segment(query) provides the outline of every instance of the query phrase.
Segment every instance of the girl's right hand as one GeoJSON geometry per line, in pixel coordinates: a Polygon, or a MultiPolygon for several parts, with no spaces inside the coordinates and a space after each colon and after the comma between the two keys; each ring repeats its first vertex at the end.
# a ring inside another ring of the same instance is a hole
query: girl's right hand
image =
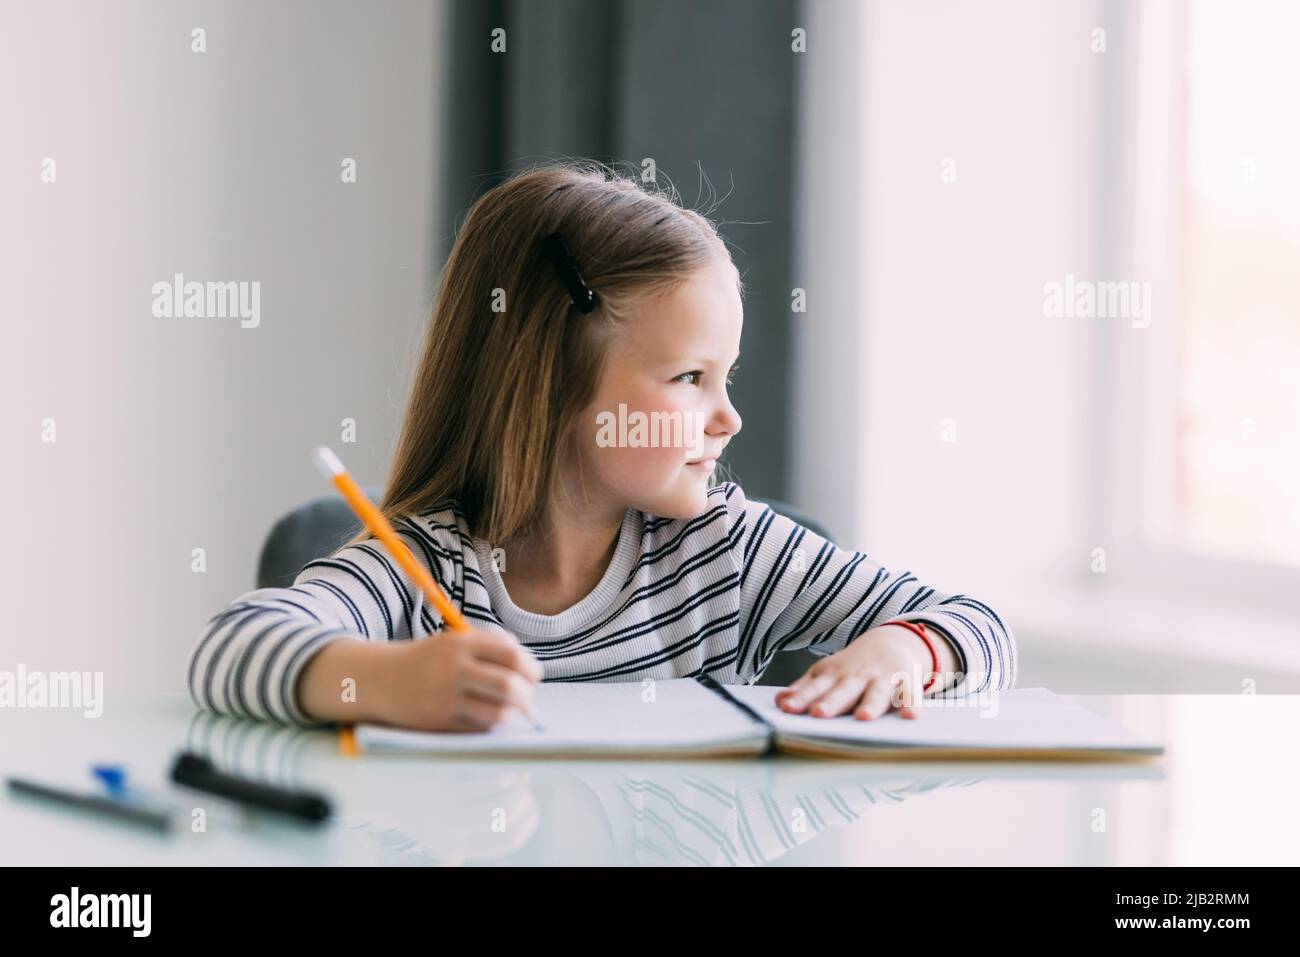
{"type": "Polygon", "coordinates": [[[446,630],[392,648],[382,695],[381,720],[396,726],[429,731],[450,732],[485,731],[508,718],[512,711],[533,706],[533,686],[543,678],[543,668],[534,655],[513,636],[501,630],[473,630],[465,633],[446,630]]]}

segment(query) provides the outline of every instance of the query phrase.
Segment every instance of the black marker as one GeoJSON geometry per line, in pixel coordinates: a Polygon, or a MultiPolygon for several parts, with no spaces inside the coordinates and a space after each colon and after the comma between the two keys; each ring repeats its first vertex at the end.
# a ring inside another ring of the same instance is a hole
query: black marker
{"type": "Polygon", "coordinates": [[[170,777],[175,783],[254,807],[286,814],[309,822],[318,823],[327,819],[332,814],[328,799],[316,793],[292,791],[255,781],[233,776],[220,771],[207,759],[191,752],[182,752],[177,758],[170,777]]]}

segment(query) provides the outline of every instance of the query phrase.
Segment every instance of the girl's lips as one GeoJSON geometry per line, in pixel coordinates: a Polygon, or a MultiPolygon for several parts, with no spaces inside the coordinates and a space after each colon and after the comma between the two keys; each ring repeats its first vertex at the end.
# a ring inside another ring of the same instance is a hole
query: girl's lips
{"type": "Polygon", "coordinates": [[[716,458],[708,458],[699,460],[691,461],[686,463],[688,467],[702,468],[706,468],[711,470],[715,467],[717,460],[716,458]]]}

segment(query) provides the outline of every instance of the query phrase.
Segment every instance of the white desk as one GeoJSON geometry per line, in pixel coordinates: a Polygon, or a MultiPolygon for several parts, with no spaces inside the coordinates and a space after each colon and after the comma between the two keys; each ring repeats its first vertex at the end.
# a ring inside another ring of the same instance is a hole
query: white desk
{"type": "MultiPolygon", "coordinates": [[[[790,759],[660,762],[439,760],[416,756],[341,757],[334,734],[219,718],[196,711],[184,694],[109,696],[98,720],[70,711],[0,710],[0,774],[90,785],[92,762],[124,763],[137,785],[162,787],[173,758],[183,746],[207,755],[219,766],[283,785],[321,790],[334,801],[336,819],[317,829],[260,818],[245,827],[209,818],[206,833],[183,829],[167,838],[9,795],[0,795],[0,863],[56,865],[147,864],[725,864],[1300,865],[1300,829],[1292,811],[1300,775],[1295,762],[1300,700],[1298,696],[1070,696],[1164,743],[1169,752],[1151,765],[877,764],[790,759]]],[[[192,806],[207,806],[205,797],[176,791],[192,806]]]]}

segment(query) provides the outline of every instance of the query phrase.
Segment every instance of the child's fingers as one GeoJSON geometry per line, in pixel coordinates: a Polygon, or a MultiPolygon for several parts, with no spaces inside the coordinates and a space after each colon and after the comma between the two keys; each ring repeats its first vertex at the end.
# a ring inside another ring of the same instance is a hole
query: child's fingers
{"type": "Polygon", "coordinates": [[[860,720],[870,720],[884,713],[889,710],[892,691],[894,686],[890,679],[883,677],[876,677],[871,683],[855,712],[854,717],[860,720]]]}
{"type": "Polygon", "coordinates": [[[533,699],[533,686],[518,672],[503,666],[488,662],[475,661],[468,665],[462,675],[462,688],[467,696],[488,703],[523,708],[531,706],[533,699]]]}
{"type": "Polygon", "coordinates": [[[787,686],[779,690],[776,695],[778,699],[800,690],[806,686],[813,676],[811,671],[805,673],[787,686]]]}
{"type": "Polygon", "coordinates": [[[898,686],[898,704],[900,715],[905,718],[914,719],[919,717],[922,697],[919,684],[911,674],[905,674],[898,686]]]}
{"type": "Polygon", "coordinates": [[[816,717],[832,717],[852,710],[853,706],[862,696],[868,685],[868,678],[853,675],[848,675],[843,677],[828,691],[809,705],[809,713],[816,717]]]}
{"type": "Polygon", "coordinates": [[[806,676],[800,681],[807,682],[792,694],[779,702],[780,706],[786,710],[798,713],[802,711],[807,703],[814,700],[836,683],[839,677],[832,675],[820,675],[818,676],[806,676]]]}
{"type": "Polygon", "coordinates": [[[787,698],[807,688],[814,676],[811,672],[807,672],[784,688],[778,691],[776,697],[777,703],[780,704],[783,698],[787,698]]]}
{"type": "Polygon", "coordinates": [[[479,631],[463,636],[473,656],[478,660],[489,662],[514,670],[534,682],[540,681],[543,675],[542,667],[533,654],[512,635],[502,631],[479,631]]]}
{"type": "Polygon", "coordinates": [[[468,696],[462,696],[456,706],[456,710],[452,720],[457,727],[472,731],[485,731],[502,721],[509,715],[509,709],[501,704],[481,700],[468,696]]]}

